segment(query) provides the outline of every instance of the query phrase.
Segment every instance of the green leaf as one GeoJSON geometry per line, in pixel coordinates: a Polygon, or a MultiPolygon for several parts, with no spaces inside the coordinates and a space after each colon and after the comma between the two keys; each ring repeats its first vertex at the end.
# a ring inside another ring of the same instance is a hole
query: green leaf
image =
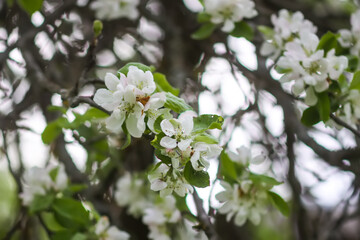
{"type": "Polygon", "coordinates": [[[350,84],[350,89],[356,89],[360,91],[360,71],[357,71],[354,75],[352,80],[350,84]]]}
{"type": "Polygon", "coordinates": [[[325,54],[332,49],[336,49],[338,44],[337,40],[338,36],[338,35],[335,34],[329,31],[330,32],[328,32],[322,36],[320,40],[318,45],[317,50],[323,49],[325,53],[325,54]]]}
{"type": "Polygon", "coordinates": [[[163,148],[160,144],[161,139],[166,135],[162,132],[158,134],[157,134],[153,140],[152,139],[151,144],[154,148],[158,149],[162,149],[163,148]]]}
{"type": "Polygon", "coordinates": [[[73,194],[74,193],[79,192],[85,189],[87,189],[87,185],[83,184],[71,184],[66,190],[73,194]]]}
{"type": "Polygon", "coordinates": [[[210,179],[209,174],[205,171],[197,171],[194,169],[193,168],[190,161],[186,164],[186,165],[184,169],[184,176],[187,181],[192,185],[200,188],[204,188],[210,186],[210,179]]]}
{"type": "Polygon", "coordinates": [[[125,65],[125,66],[118,70],[118,76],[119,78],[120,76],[119,72],[120,73],[124,73],[122,74],[126,75],[128,74],[129,68],[130,66],[134,66],[144,71],[144,72],[148,71],[152,71],[152,68],[149,67],[143,64],[134,62],[132,62],[125,65]]]}
{"type": "Polygon", "coordinates": [[[48,111],[54,111],[54,112],[58,111],[64,114],[66,114],[67,110],[65,107],[52,105],[47,107],[48,111]]]}
{"type": "Polygon", "coordinates": [[[301,120],[302,123],[306,126],[310,127],[314,125],[319,122],[320,122],[320,118],[318,109],[314,106],[307,108],[303,113],[301,120]]]}
{"type": "Polygon", "coordinates": [[[177,97],[171,93],[167,92],[166,95],[166,101],[164,105],[165,108],[168,108],[172,110],[177,113],[181,113],[188,110],[192,110],[191,106],[187,105],[184,100],[178,97],[177,97]]]}
{"type": "Polygon", "coordinates": [[[215,128],[220,130],[222,129],[222,125],[224,121],[224,119],[220,116],[216,115],[204,114],[205,115],[201,115],[198,117],[194,118],[194,125],[193,132],[198,133],[204,132],[205,131],[209,129],[215,129],[215,128]]]}
{"type": "Polygon", "coordinates": [[[29,207],[29,211],[30,213],[34,213],[48,209],[53,202],[55,197],[51,194],[46,194],[48,195],[35,195],[34,199],[29,207]]]}
{"type": "Polygon", "coordinates": [[[318,101],[316,106],[317,106],[319,113],[320,119],[324,122],[328,121],[330,117],[330,100],[327,92],[321,92],[323,93],[318,93],[317,98],[318,96],[318,101]]]}
{"type": "Polygon", "coordinates": [[[210,22],[203,25],[195,32],[191,35],[191,39],[192,38],[196,40],[200,40],[208,38],[213,32],[217,26],[210,22]]]}
{"type": "Polygon", "coordinates": [[[289,206],[288,205],[282,197],[275,193],[271,191],[269,191],[267,192],[270,199],[270,200],[275,207],[285,216],[289,216],[290,212],[289,206]]]}
{"type": "Polygon", "coordinates": [[[285,74],[294,71],[292,69],[288,68],[289,69],[282,68],[277,65],[276,64],[275,69],[276,71],[281,74],[285,74]]]}
{"type": "Polygon", "coordinates": [[[224,179],[225,180],[229,182],[235,182],[237,179],[237,174],[235,164],[229,157],[227,153],[223,150],[220,156],[220,172],[224,179]]]}
{"type": "Polygon", "coordinates": [[[339,86],[340,84],[341,89],[347,89],[348,87],[348,83],[345,75],[343,74],[341,74],[338,80],[339,86]]]}
{"type": "Polygon", "coordinates": [[[249,41],[253,41],[252,40],[254,36],[254,30],[244,21],[239,22],[235,23],[235,27],[234,29],[230,34],[231,36],[239,38],[239,37],[243,37],[249,41]]]}
{"type": "Polygon", "coordinates": [[[194,142],[203,142],[209,144],[218,144],[218,139],[213,136],[209,134],[204,132],[204,133],[197,134],[194,139],[194,142]]]}
{"type": "Polygon", "coordinates": [[[172,163],[171,158],[162,154],[160,150],[161,149],[155,149],[155,153],[154,151],[155,156],[159,159],[164,163],[168,165],[172,163]]]}
{"type": "Polygon", "coordinates": [[[282,184],[282,182],[280,182],[273,178],[265,175],[251,174],[249,178],[254,184],[265,184],[272,187],[278,185],[282,184]]]}
{"type": "Polygon", "coordinates": [[[57,121],[52,121],[54,122],[51,122],[47,125],[42,134],[41,137],[44,144],[49,144],[55,140],[62,132],[62,128],[59,126],[57,121]]]}
{"type": "Polygon", "coordinates": [[[82,233],[77,233],[69,240],[88,240],[89,239],[88,236],[82,233]]]}
{"type": "Polygon", "coordinates": [[[274,35],[274,30],[271,28],[267,26],[261,25],[257,27],[259,31],[263,34],[266,39],[272,39],[274,35]]]}
{"type": "Polygon", "coordinates": [[[84,227],[88,224],[89,220],[89,214],[85,209],[80,201],[77,201],[71,198],[67,198],[63,197],[65,198],[59,198],[54,200],[52,207],[54,211],[56,220],[63,226],[67,228],[75,228],[84,227]]]}
{"type": "Polygon", "coordinates": [[[178,96],[180,91],[176,88],[173,88],[169,83],[166,78],[166,76],[160,73],[154,73],[153,76],[154,76],[154,80],[156,84],[157,90],[159,92],[169,92],[176,96],[178,96]]]}
{"type": "Polygon", "coordinates": [[[352,55],[347,55],[348,61],[348,69],[350,72],[354,72],[358,69],[359,63],[359,57],[352,55]]]}
{"type": "Polygon", "coordinates": [[[59,224],[55,218],[54,213],[50,212],[42,212],[41,215],[42,220],[44,223],[47,229],[48,229],[53,232],[56,232],[66,230],[66,228],[65,228],[59,224]]]}
{"type": "Polygon", "coordinates": [[[126,128],[125,123],[122,127],[123,131],[125,135],[125,140],[123,144],[120,148],[122,150],[126,149],[131,143],[131,136],[128,132],[126,128]]]}
{"type": "Polygon", "coordinates": [[[70,230],[66,230],[68,231],[62,231],[56,232],[53,236],[52,234],[51,240],[60,240],[71,239],[74,234],[74,232],[70,230]]]}
{"type": "Polygon", "coordinates": [[[43,2],[43,0],[17,0],[19,5],[28,13],[31,15],[35,12],[40,10],[42,6],[43,2]]]}
{"type": "Polygon", "coordinates": [[[197,16],[197,21],[200,23],[205,23],[210,21],[211,19],[211,15],[207,13],[203,12],[200,12],[197,16]]]}

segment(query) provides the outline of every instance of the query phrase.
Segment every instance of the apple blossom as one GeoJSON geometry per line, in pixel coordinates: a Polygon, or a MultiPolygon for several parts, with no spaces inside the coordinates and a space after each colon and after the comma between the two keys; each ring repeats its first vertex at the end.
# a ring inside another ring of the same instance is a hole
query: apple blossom
{"type": "Polygon", "coordinates": [[[95,12],[96,17],[100,19],[109,20],[113,20],[119,18],[128,18],[132,20],[135,20],[139,15],[137,8],[140,2],[139,0],[107,0],[105,1],[97,0],[93,2],[92,2],[90,6],[95,12]]]}
{"type": "Polygon", "coordinates": [[[222,31],[227,32],[231,32],[235,27],[235,23],[240,22],[244,18],[252,18],[257,15],[257,11],[255,9],[255,3],[251,0],[205,0],[204,2],[205,12],[211,16],[211,22],[215,24],[223,24],[222,31]]]}

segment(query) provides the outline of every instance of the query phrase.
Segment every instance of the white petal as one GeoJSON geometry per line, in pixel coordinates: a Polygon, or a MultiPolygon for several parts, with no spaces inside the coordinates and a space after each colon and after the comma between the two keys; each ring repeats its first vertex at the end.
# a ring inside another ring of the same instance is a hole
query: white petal
{"type": "Polygon", "coordinates": [[[160,142],[160,145],[165,148],[168,149],[172,149],[176,147],[177,145],[177,143],[175,139],[174,139],[166,136],[162,138],[160,142]]]}
{"type": "Polygon", "coordinates": [[[109,111],[113,111],[117,106],[119,103],[119,101],[115,100],[112,93],[108,90],[104,89],[98,89],[95,94],[93,99],[95,102],[96,103],[104,108],[109,111]]]}
{"type": "Polygon", "coordinates": [[[141,137],[145,130],[145,124],[143,119],[139,119],[135,114],[130,114],[127,119],[126,122],[126,127],[130,135],[134,137],[139,138],[141,137]]]}
{"type": "Polygon", "coordinates": [[[129,103],[135,103],[136,101],[135,91],[134,87],[129,85],[129,86],[126,87],[124,94],[124,100],[129,103]]]}
{"type": "Polygon", "coordinates": [[[183,151],[185,151],[190,145],[192,141],[192,139],[187,139],[185,140],[181,140],[178,144],[179,149],[183,151]]]}
{"type": "Polygon", "coordinates": [[[110,73],[106,73],[105,78],[105,84],[108,89],[112,91],[114,91],[118,90],[117,87],[117,85],[121,83],[119,79],[114,74],[110,73]]]}
{"type": "Polygon", "coordinates": [[[122,130],[122,125],[125,119],[125,115],[119,110],[115,110],[110,117],[106,119],[106,128],[115,133],[120,133],[122,130]]]}
{"type": "Polygon", "coordinates": [[[159,191],[162,190],[167,187],[167,183],[163,181],[158,179],[158,180],[153,181],[151,184],[151,190],[155,191],[159,191]]]}
{"type": "Polygon", "coordinates": [[[162,130],[166,135],[170,137],[174,135],[176,132],[174,127],[170,121],[166,119],[164,120],[160,123],[160,125],[162,130]]]}

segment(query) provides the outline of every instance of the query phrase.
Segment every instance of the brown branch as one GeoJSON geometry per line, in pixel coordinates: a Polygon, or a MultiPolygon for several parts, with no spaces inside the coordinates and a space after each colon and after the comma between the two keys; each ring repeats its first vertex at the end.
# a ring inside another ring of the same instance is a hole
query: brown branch
{"type": "Polygon", "coordinates": [[[215,228],[211,222],[209,217],[205,211],[203,207],[203,201],[198,195],[196,191],[197,190],[194,190],[193,197],[197,211],[197,216],[201,226],[202,226],[205,233],[209,239],[210,240],[218,240],[220,239],[215,229],[215,228]]]}

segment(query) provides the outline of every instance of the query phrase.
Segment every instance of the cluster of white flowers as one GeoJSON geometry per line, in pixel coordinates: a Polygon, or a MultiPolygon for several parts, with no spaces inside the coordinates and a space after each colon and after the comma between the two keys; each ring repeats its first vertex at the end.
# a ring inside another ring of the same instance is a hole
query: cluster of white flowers
{"type": "Polygon", "coordinates": [[[165,119],[160,124],[161,128],[165,135],[160,141],[160,145],[164,148],[160,152],[171,159],[171,168],[165,164],[161,164],[157,169],[150,173],[148,177],[151,183],[151,189],[155,191],[160,191],[160,196],[165,196],[170,194],[174,191],[180,196],[185,196],[185,194],[194,192],[192,186],[188,184],[183,175],[183,170],[185,165],[189,159],[193,168],[197,171],[201,171],[209,167],[209,159],[216,157],[221,153],[222,148],[216,144],[209,144],[202,142],[195,142],[194,139],[197,135],[192,132],[194,127],[193,117],[197,115],[192,111],[187,111],[179,115],[178,119],[165,119]]]}
{"type": "Polygon", "coordinates": [[[176,169],[168,167],[166,164],[161,164],[160,166],[150,173],[149,172],[148,178],[151,184],[151,190],[156,191],[160,191],[160,197],[164,197],[172,194],[174,190],[178,195],[184,197],[188,193],[193,193],[193,187],[187,182],[183,176],[182,172],[176,169]]]}
{"type": "Polygon", "coordinates": [[[329,88],[329,79],[337,80],[339,77],[348,66],[348,59],[344,56],[335,56],[335,49],[331,49],[325,56],[324,50],[316,50],[319,43],[319,39],[316,35],[309,32],[300,32],[300,38],[286,44],[284,54],[279,59],[277,63],[278,67],[285,70],[286,72],[280,79],[281,82],[295,81],[292,89],[293,93],[298,96],[306,90],[305,102],[307,105],[314,106],[317,102],[317,98],[314,92],[322,92],[329,88]]]}
{"type": "Polygon", "coordinates": [[[306,20],[301,12],[290,13],[287,9],[283,9],[279,11],[279,16],[273,15],[271,17],[271,21],[274,26],[274,28],[272,32],[265,36],[267,38],[261,47],[260,52],[262,55],[267,56],[274,60],[278,58],[285,49],[285,44],[292,41],[295,39],[300,37],[300,33],[303,32],[316,33],[317,29],[309,20],[306,20]]]}
{"type": "Polygon", "coordinates": [[[230,159],[237,164],[242,167],[243,171],[241,175],[238,177],[236,182],[231,184],[225,181],[221,181],[220,185],[225,189],[216,195],[217,200],[224,204],[219,208],[219,212],[227,215],[227,221],[230,221],[234,217],[235,225],[242,226],[248,218],[254,225],[260,224],[261,216],[267,212],[266,207],[268,202],[267,193],[265,192],[269,189],[264,186],[255,183],[249,179],[250,173],[248,169],[250,164],[260,164],[265,161],[265,156],[262,154],[256,156],[252,156],[250,150],[244,146],[237,149],[237,153],[229,152],[227,153],[230,159]]]}
{"type": "Polygon", "coordinates": [[[119,179],[116,185],[115,195],[115,199],[118,204],[123,207],[127,207],[128,213],[136,217],[142,217],[143,223],[147,225],[150,231],[148,237],[151,239],[161,240],[180,239],[184,240],[187,239],[205,239],[203,238],[197,238],[198,235],[203,236],[187,226],[190,224],[185,222],[176,206],[176,200],[172,195],[163,197],[165,198],[160,197],[152,191],[149,191],[149,188],[146,182],[142,178],[127,173],[119,179]],[[184,238],[183,236],[187,236],[189,238],[184,238]]]}
{"type": "Polygon", "coordinates": [[[225,181],[221,181],[221,185],[226,190],[221,192],[216,195],[216,199],[223,203],[225,203],[219,208],[219,212],[226,215],[227,221],[230,221],[235,215],[234,221],[236,225],[240,226],[244,225],[247,219],[248,219],[255,225],[259,224],[261,220],[261,216],[267,212],[266,208],[267,202],[267,195],[265,190],[254,185],[251,180],[240,180],[239,182],[232,185],[225,181]]]}
{"type": "Polygon", "coordinates": [[[121,177],[117,182],[114,197],[118,205],[124,207],[126,206],[128,209],[128,213],[136,217],[143,215],[143,210],[151,206],[152,199],[156,196],[148,194],[148,185],[144,184],[144,180],[136,177],[132,177],[130,173],[127,173],[121,177]]]}
{"type": "Polygon", "coordinates": [[[360,10],[357,10],[356,12],[351,15],[351,31],[347,29],[343,29],[339,30],[340,36],[339,41],[342,47],[350,49],[350,53],[355,56],[360,57],[360,10]]]}
{"type": "Polygon", "coordinates": [[[109,221],[107,217],[101,217],[100,219],[95,226],[95,233],[99,238],[99,240],[126,240],[130,239],[130,235],[127,232],[119,230],[118,228],[114,226],[110,226],[110,225],[109,221]]]}
{"type": "Polygon", "coordinates": [[[105,82],[107,89],[98,89],[94,97],[94,101],[105,109],[112,112],[111,116],[106,121],[106,125],[109,130],[118,133],[122,131],[123,123],[125,122],[127,130],[131,136],[140,138],[146,129],[145,120],[145,115],[149,118],[147,122],[149,129],[154,130],[154,123],[157,117],[162,114],[164,110],[158,110],[164,105],[166,98],[164,93],[154,93],[156,86],[151,72],[147,71],[145,72],[135,66],[130,66],[127,75],[120,73],[120,79],[113,74],[107,73],[105,77],[105,82]]]}
{"type": "Polygon", "coordinates": [[[68,185],[68,178],[65,172],[64,166],[62,165],[49,164],[46,168],[33,167],[26,170],[23,176],[23,192],[19,194],[22,199],[23,205],[30,206],[36,196],[40,195],[44,196],[50,193],[55,193],[60,192],[65,189],[68,185]]]}
{"type": "Polygon", "coordinates": [[[137,19],[139,17],[139,13],[137,7],[139,4],[140,0],[108,0],[104,1],[100,0],[95,0],[97,1],[92,2],[90,6],[91,9],[95,11],[95,14],[97,18],[105,20],[112,20],[120,18],[127,18],[133,20],[137,19]]]}
{"type": "Polygon", "coordinates": [[[210,21],[215,24],[223,24],[222,31],[229,32],[233,31],[235,27],[235,23],[240,22],[244,18],[251,18],[256,16],[257,12],[255,9],[255,3],[251,0],[204,0],[205,13],[209,14],[211,17],[210,21]]]}
{"type": "Polygon", "coordinates": [[[292,89],[293,94],[297,96],[304,94],[306,105],[314,106],[317,102],[316,92],[322,92],[328,89],[330,80],[337,80],[339,77],[348,66],[348,59],[344,56],[335,56],[335,49],[332,49],[326,53],[323,49],[317,49],[320,41],[315,33],[316,29],[310,21],[304,19],[302,13],[298,12],[292,14],[285,10],[280,10],[279,17],[272,15],[272,22],[274,25],[274,30],[262,46],[261,53],[266,56],[270,56],[274,60],[281,56],[276,63],[277,68],[283,75],[280,79],[281,82],[293,82],[292,89]]]}

